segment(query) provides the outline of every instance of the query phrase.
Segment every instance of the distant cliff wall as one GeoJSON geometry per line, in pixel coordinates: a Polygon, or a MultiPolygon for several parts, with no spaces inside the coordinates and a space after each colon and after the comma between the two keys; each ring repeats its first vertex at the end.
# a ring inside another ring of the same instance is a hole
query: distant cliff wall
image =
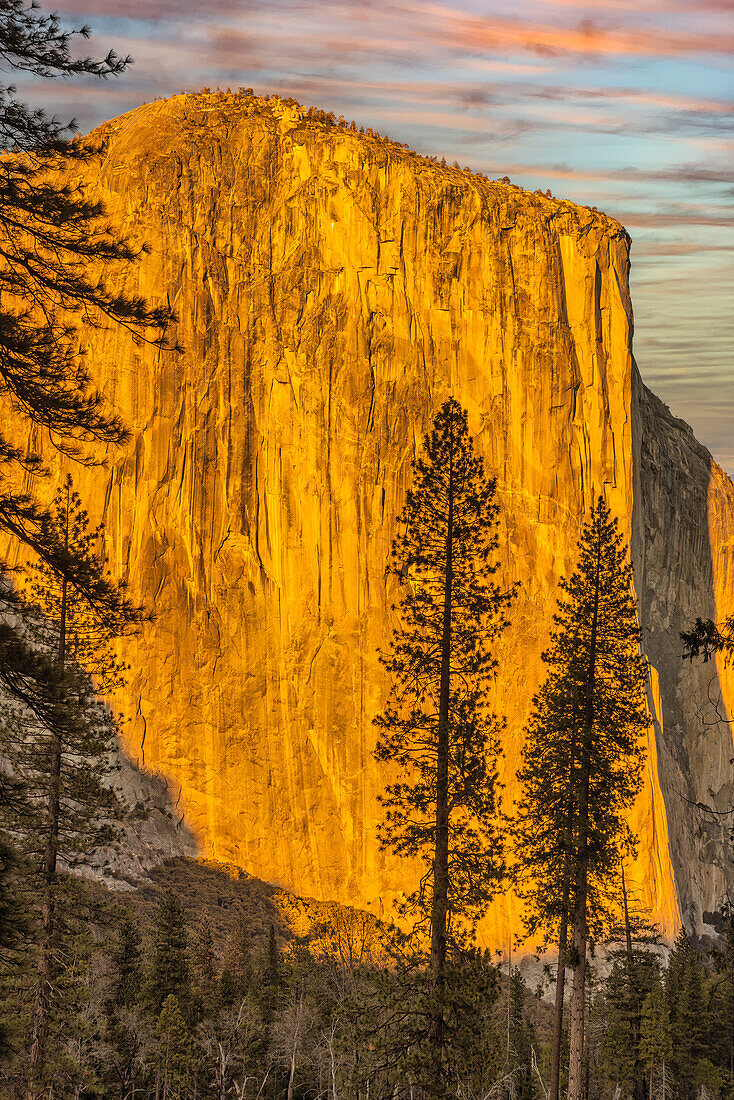
{"type": "Polygon", "coordinates": [[[697,616],[722,620],[734,608],[734,486],[693,434],[635,375],[632,406],[635,472],[632,547],[644,650],[651,664],[653,682],[657,686],[656,721],[658,777],[665,799],[670,851],[681,915],[687,927],[703,934],[712,930],[706,919],[734,886],[731,838],[734,819],[734,781],[731,714],[734,689],[732,670],[719,661],[690,663],[681,659],[680,631],[690,628],[697,616]]]}
{"type": "MultiPolygon", "coordinates": [[[[593,492],[603,490],[633,542],[645,642],[653,666],[651,700],[661,714],[634,823],[642,836],[634,887],[671,934],[682,911],[698,924],[728,875],[721,836],[699,852],[699,831],[677,787],[693,796],[714,784],[718,801],[728,798],[730,735],[700,723],[696,708],[710,670],[680,665],[676,631],[690,616],[718,608],[730,589],[734,493],[697,444],[641,387],[632,362],[628,235],[604,214],[452,169],[277,101],[201,94],[140,107],[93,134],[102,151],[86,171],[117,225],[151,250],[128,276],[128,288],[174,306],[182,355],[164,354],[119,332],[89,331],[90,363],[134,433],[125,453],[110,455],[109,470],[77,476],[93,516],[106,521],[113,566],[157,617],[128,653],[133,669],[125,698],[127,747],[133,758],[168,775],[202,852],[297,891],[388,910],[396,894],[412,885],[411,870],[377,849],[375,827],[385,775],[372,760],[373,727],[387,684],[376,658],[391,629],[395,592],[384,568],[416,451],[438,405],[452,392],[469,410],[470,431],[500,489],[502,578],[522,582],[511,625],[498,649],[497,708],[509,718],[502,770],[509,802],[531,696],[537,685],[559,578],[572,569],[576,537],[593,492]]],[[[485,942],[503,943],[516,916],[511,898],[495,903],[482,926],[485,942]]]]}

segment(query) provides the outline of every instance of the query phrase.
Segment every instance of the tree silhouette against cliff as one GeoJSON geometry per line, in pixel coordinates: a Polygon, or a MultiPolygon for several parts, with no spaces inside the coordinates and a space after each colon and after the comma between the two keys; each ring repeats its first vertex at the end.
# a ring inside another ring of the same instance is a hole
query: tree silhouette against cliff
{"type": "MultiPolygon", "coordinates": [[[[103,612],[118,608],[119,592],[103,578],[91,575],[58,543],[52,518],[31,493],[18,487],[23,479],[48,472],[36,448],[45,438],[51,455],[60,449],[83,461],[91,461],[88,444],[121,444],[128,435],[119,417],[107,409],[101,394],[94,386],[85,362],[85,331],[105,324],[124,325],[136,337],[166,347],[162,331],[172,316],[168,308],[150,308],[140,297],[119,292],[112,284],[141,254],[107,224],[101,204],[70,181],[74,166],[92,155],[90,148],[65,140],[74,128],[18,100],[13,85],[0,86],[0,143],[5,151],[0,169],[0,404],[4,423],[16,425],[16,441],[0,430],[0,530],[21,540],[87,596],[103,612]]],[[[43,79],[85,74],[102,78],[122,72],[129,61],[111,52],[102,60],[71,55],[74,35],[88,36],[88,30],[62,31],[56,15],[44,15],[36,5],[19,0],[4,0],[0,6],[0,69],[21,71],[43,79]]],[[[8,578],[6,564],[0,560],[0,688],[30,707],[46,725],[67,722],[65,687],[53,660],[31,648],[12,620],[24,612],[8,578]]]]}
{"type": "Polygon", "coordinates": [[[53,660],[65,697],[66,727],[31,720],[27,707],[15,712],[15,721],[6,722],[6,747],[16,775],[21,779],[30,804],[14,831],[25,836],[30,862],[39,866],[41,905],[41,925],[38,941],[37,978],[31,1035],[30,1074],[34,1087],[42,1084],[54,993],[59,980],[55,968],[63,928],[67,922],[59,908],[58,862],[72,867],[79,854],[110,838],[109,818],[115,807],[115,798],[105,778],[109,771],[108,757],[116,742],[116,727],[110,711],[99,697],[122,685],[125,669],[115,656],[114,639],[138,630],[144,615],[126,599],[124,585],[110,581],[101,558],[103,528],[90,529],[86,512],[69,475],[54,497],[50,533],[74,565],[73,579],[42,559],[30,572],[24,634],[35,650],[53,660]],[[92,602],[86,592],[104,583],[110,596],[103,608],[92,602]]]}
{"type": "Polygon", "coordinates": [[[497,663],[488,646],[506,624],[505,615],[512,593],[502,592],[493,579],[497,569],[497,510],[494,480],[486,477],[467,430],[467,414],[453,397],[442,406],[424,443],[424,452],[413,461],[413,484],[397,524],[404,530],[394,541],[389,571],[401,582],[400,623],[394,633],[390,651],[380,659],[393,680],[385,711],[374,720],[380,732],[375,757],[398,768],[399,778],[387,786],[381,799],[386,817],[379,830],[380,844],[403,857],[418,859],[426,869],[419,885],[404,904],[405,912],[416,917],[416,928],[429,931],[432,986],[429,1041],[432,1054],[432,1092],[442,1091],[442,1049],[444,1042],[443,990],[449,949],[470,940],[477,918],[503,875],[502,841],[495,823],[496,759],[502,722],[488,709],[487,689],[497,663]]]}
{"type": "MultiPolygon", "coordinates": [[[[47,472],[38,450],[42,441],[83,461],[91,461],[90,444],[115,445],[124,442],[127,433],[119,417],[107,408],[86,367],[85,334],[90,328],[109,324],[126,326],[134,337],[165,347],[163,332],[172,315],[168,308],[150,307],[141,297],[120,292],[114,283],[138,258],[141,250],[121,238],[107,223],[101,204],[73,182],[73,167],[94,154],[88,146],[66,140],[75,128],[21,102],[12,84],[0,85],[0,145],[5,152],[0,169],[0,403],[4,422],[17,425],[13,440],[0,430],[0,530],[23,541],[106,615],[118,613],[121,593],[102,576],[92,574],[59,544],[52,519],[31,493],[19,487],[23,479],[47,472]]],[[[0,689],[66,742],[79,725],[76,691],[54,657],[34,649],[18,624],[24,610],[0,562],[0,689]]],[[[0,6],[0,69],[20,71],[44,79],[86,74],[103,78],[121,73],[129,62],[111,51],[103,60],[72,55],[74,37],[88,37],[88,30],[64,31],[55,15],[46,15],[25,0],[4,0],[0,6]]]]}
{"type": "MultiPolygon", "coordinates": [[[[109,323],[125,325],[138,339],[145,337],[161,348],[167,345],[161,331],[173,316],[167,307],[151,308],[141,297],[120,293],[112,281],[140,256],[140,250],[118,236],[107,222],[102,205],[69,179],[73,166],[95,155],[92,147],[65,140],[76,124],[65,125],[18,100],[12,85],[0,87],[0,142],[14,154],[3,157],[0,185],[0,399],[6,411],[36,430],[36,437],[48,436],[53,445],[82,459],[90,457],[84,446],[91,443],[120,444],[128,434],[118,415],[108,409],[85,364],[85,330],[109,323]]],[[[21,0],[5,0],[0,8],[0,68],[20,70],[43,78],[87,74],[103,77],[119,74],[129,63],[111,51],[104,60],[72,57],[70,46],[74,35],[88,36],[87,28],[71,32],[61,30],[57,16],[46,15],[21,0]]],[[[44,511],[27,495],[13,491],[7,484],[0,486],[0,525],[48,558],[58,552],[46,528],[44,511]]],[[[42,473],[40,456],[0,435],[0,458],[4,465],[42,473]]],[[[103,600],[104,589],[91,594],[103,600]]]]}
{"type": "Polygon", "coordinates": [[[632,572],[624,542],[603,498],[598,500],[578,542],[578,566],[568,581],[563,580],[548,651],[543,654],[548,676],[535,697],[518,777],[523,789],[515,828],[519,891],[527,905],[527,933],[558,942],[559,960],[557,972],[551,1076],[549,1100],[558,1100],[565,972],[567,965],[574,966],[569,1077],[569,1099],[581,1100],[583,1092],[584,1014],[587,948],[614,919],[619,908],[617,890],[620,857],[634,843],[625,819],[640,787],[643,758],[641,736],[648,723],[645,701],[645,668],[640,654],[637,610],[632,591],[632,572]]]}

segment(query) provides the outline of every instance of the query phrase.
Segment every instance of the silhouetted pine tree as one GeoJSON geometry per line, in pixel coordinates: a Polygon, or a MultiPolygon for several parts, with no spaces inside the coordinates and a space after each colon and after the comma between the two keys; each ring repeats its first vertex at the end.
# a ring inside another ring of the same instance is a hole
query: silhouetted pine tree
{"type": "Polygon", "coordinates": [[[429,925],[434,993],[429,1041],[433,1052],[432,1090],[440,1092],[442,1051],[444,1041],[443,990],[448,944],[470,939],[476,919],[503,875],[502,841],[495,825],[496,755],[502,722],[489,711],[485,692],[497,663],[488,646],[503,628],[511,593],[502,593],[496,584],[497,510],[494,480],[486,478],[467,431],[467,414],[453,397],[444,403],[424,441],[424,452],[413,461],[413,484],[398,522],[405,530],[395,539],[389,571],[401,581],[400,622],[394,633],[391,651],[380,659],[392,678],[392,690],[384,711],[375,720],[379,733],[376,758],[397,765],[401,778],[387,786],[382,800],[386,815],[379,834],[382,845],[405,857],[418,858],[426,868],[420,884],[406,902],[405,911],[417,915],[417,927],[429,925]]]}
{"type": "Polygon", "coordinates": [[[518,1100],[538,1100],[538,1082],[533,1071],[532,1055],[533,1045],[533,1030],[526,1017],[527,986],[518,968],[514,968],[511,973],[509,987],[508,1038],[508,1068],[513,1077],[512,1095],[518,1100]]]}
{"type": "Polygon", "coordinates": [[[41,559],[27,570],[28,579],[25,595],[28,608],[37,613],[28,619],[30,635],[39,649],[55,655],[65,665],[82,670],[92,676],[97,696],[108,696],[123,685],[127,666],[117,658],[116,643],[119,638],[137,632],[145,618],[144,612],[127,598],[125,584],[111,579],[104,560],[104,525],[90,526],[89,517],[78,494],[74,489],[72,475],[68,474],[55,494],[50,511],[49,524],[52,535],[63,552],[74,565],[74,577],[41,559]],[[105,590],[105,602],[101,604],[88,596],[90,589],[105,590]]]}
{"type": "MultiPolygon", "coordinates": [[[[84,327],[111,323],[126,326],[135,337],[168,347],[161,331],[173,317],[168,308],[150,307],[141,297],[124,295],[112,285],[117,274],[139,258],[140,252],[115,234],[99,201],[87,198],[74,180],[73,165],[94,154],[80,143],[66,141],[75,124],[66,125],[17,99],[13,85],[0,86],[0,146],[17,154],[4,160],[0,184],[0,246],[4,258],[0,274],[0,399],[6,416],[36,429],[36,438],[47,435],[55,447],[83,458],[85,443],[117,444],[128,434],[118,416],[108,411],[85,366],[84,327]]],[[[71,40],[89,30],[63,31],[57,15],[47,15],[26,0],[5,0],[0,11],[0,68],[18,70],[44,79],[84,74],[103,78],[120,73],[129,62],[111,51],[104,60],[75,56],[71,40]]],[[[0,483],[0,527],[20,538],[63,572],[73,571],[73,562],[63,555],[48,528],[45,511],[29,495],[13,491],[4,479],[0,483]]],[[[0,458],[4,467],[14,466],[40,473],[44,471],[38,455],[11,442],[0,432],[0,458]]],[[[104,604],[104,586],[92,585],[85,594],[104,604]]],[[[83,587],[90,581],[80,576],[77,583],[83,587]]]]}
{"type": "Polygon", "coordinates": [[[569,1100],[581,1100],[583,1089],[584,1009],[588,937],[597,938],[617,907],[614,889],[621,852],[632,842],[625,818],[639,788],[643,757],[640,737],[647,724],[644,687],[644,664],[640,656],[637,611],[632,591],[632,572],[624,542],[604,500],[599,498],[580,536],[578,566],[568,581],[563,581],[549,648],[543,657],[549,673],[534,700],[519,777],[523,791],[518,813],[516,842],[520,895],[526,900],[528,933],[557,938],[559,953],[556,993],[550,1100],[558,1097],[565,969],[569,962],[574,966],[569,1077],[569,1100]],[[569,924],[573,932],[572,952],[568,944],[569,924]]]}
{"type": "Polygon", "coordinates": [[[59,858],[70,867],[82,853],[112,837],[109,820],[116,807],[115,795],[105,781],[110,769],[108,755],[115,745],[116,727],[109,711],[96,694],[113,690],[120,685],[124,669],[115,657],[112,639],[138,629],[144,614],[125,597],[124,585],[111,582],[98,555],[102,529],[90,530],[88,518],[69,476],[56,494],[47,526],[68,560],[74,562],[73,578],[42,559],[31,573],[25,619],[25,635],[39,653],[55,658],[56,673],[65,693],[66,729],[42,720],[29,724],[28,708],[15,708],[14,721],[6,724],[6,747],[14,770],[31,799],[32,810],[16,822],[16,832],[25,836],[29,856],[40,864],[42,921],[38,937],[38,974],[29,1065],[35,1088],[43,1079],[53,991],[60,979],[52,964],[59,955],[59,934],[66,917],[58,912],[60,899],[57,888],[59,858]],[[90,600],[88,590],[104,587],[108,593],[104,606],[90,600]]]}
{"type": "MultiPolygon", "coordinates": [[[[137,260],[140,251],[121,239],[107,223],[100,203],[84,194],[75,181],[73,167],[92,152],[66,139],[74,129],[21,102],[11,84],[0,85],[0,148],[7,153],[0,176],[0,400],[4,423],[15,423],[17,432],[33,441],[28,447],[0,432],[0,528],[30,546],[58,572],[65,575],[96,605],[109,611],[117,605],[117,592],[82,569],[57,541],[48,514],[29,493],[18,490],[7,473],[44,473],[43,463],[33,447],[46,436],[53,447],[84,459],[86,443],[118,444],[127,436],[119,417],[108,411],[85,366],[84,327],[105,324],[123,325],[138,337],[166,347],[161,331],[172,318],[169,308],[150,308],[139,296],[128,296],[113,287],[117,274],[137,260]]],[[[17,621],[23,610],[8,581],[4,562],[0,566],[0,688],[63,740],[79,728],[73,689],[55,660],[33,651],[17,621]]],[[[0,69],[20,71],[41,79],[79,75],[110,76],[121,72],[129,62],[111,51],[103,60],[80,56],[71,46],[76,35],[88,36],[88,30],[64,31],[56,15],[46,15],[26,0],[5,0],[0,7],[0,69]]]]}

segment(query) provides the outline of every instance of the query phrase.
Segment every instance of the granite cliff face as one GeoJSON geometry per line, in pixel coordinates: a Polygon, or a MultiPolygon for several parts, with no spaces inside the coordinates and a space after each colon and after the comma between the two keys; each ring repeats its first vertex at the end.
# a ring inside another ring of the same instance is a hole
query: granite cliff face
{"type": "MultiPolygon", "coordinates": [[[[162,354],[118,332],[89,331],[89,348],[96,375],[133,430],[131,445],[104,470],[76,476],[94,518],[105,518],[113,564],[157,617],[127,654],[134,670],[124,701],[126,747],[134,760],[167,776],[201,852],[297,891],[385,911],[410,881],[410,869],[378,851],[374,830],[385,776],[372,759],[373,719],[387,688],[376,654],[390,632],[394,591],[384,569],[414,455],[438,405],[452,392],[469,410],[470,429],[500,492],[502,576],[522,582],[510,629],[501,643],[496,705],[508,718],[503,770],[508,801],[560,577],[571,570],[579,527],[593,492],[603,490],[632,540],[646,652],[651,660],[651,704],[656,710],[645,787],[634,816],[642,841],[633,876],[637,891],[670,934],[682,915],[696,928],[733,878],[725,832],[684,800],[732,805],[731,735],[725,725],[707,725],[707,684],[724,689],[723,710],[734,688],[713,666],[683,666],[676,632],[697,614],[724,613],[733,584],[734,488],[694,439],[641,385],[633,362],[628,237],[620,225],[603,214],[454,169],[289,104],[243,96],[195,95],[147,105],[106,125],[91,137],[101,147],[83,182],[101,193],[115,224],[150,248],[127,287],[174,306],[182,355],[162,354]]],[[[486,942],[505,943],[514,903],[503,897],[489,912],[481,930],[486,942]]]]}

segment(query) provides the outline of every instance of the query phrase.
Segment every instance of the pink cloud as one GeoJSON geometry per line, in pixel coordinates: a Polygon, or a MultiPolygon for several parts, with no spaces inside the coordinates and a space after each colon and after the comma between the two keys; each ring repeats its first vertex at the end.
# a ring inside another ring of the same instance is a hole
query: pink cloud
{"type": "Polygon", "coordinates": [[[574,54],[586,56],[618,56],[659,57],[703,53],[731,54],[734,50],[734,33],[687,34],[657,29],[608,29],[587,21],[572,27],[561,27],[534,25],[519,20],[473,17],[455,11],[450,20],[454,25],[451,33],[454,44],[469,49],[516,49],[552,54],[574,54]]]}
{"type": "MultiPolygon", "coordinates": [[[[381,0],[369,6],[355,0],[320,3],[312,0],[296,5],[267,0],[211,0],[206,5],[200,0],[128,0],[122,13],[116,0],[66,0],[65,12],[79,20],[97,15],[147,20],[170,20],[173,34],[185,21],[205,24],[222,16],[235,17],[250,25],[270,19],[272,32],[277,34],[278,27],[322,40],[324,58],[328,50],[343,49],[351,53],[391,52],[398,48],[415,54],[421,45],[462,52],[515,50],[550,55],[657,57],[707,53],[729,55],[734,52],[734,33],[729,29],[689,32],[656,26],[635,25],[628,19],[619,27],[602,26],[587,16],[569,25],[547,24],[532,18],[531,9],[525,19],[496,15],[478,15],[457,7],[449,7],[423,0],[381,0]]],[[[640,12],[640,6],[632,0],[616,0],[612,3],[577,3],[570,0],[547,0],[546,7],[594,14],[606,13],[611,9],[640,12]]],[[[726,0],[721,0],[721,11],[726,11],[726,0]]],[[[660,3],[654,10],[665,12],[660,3]]]]}

